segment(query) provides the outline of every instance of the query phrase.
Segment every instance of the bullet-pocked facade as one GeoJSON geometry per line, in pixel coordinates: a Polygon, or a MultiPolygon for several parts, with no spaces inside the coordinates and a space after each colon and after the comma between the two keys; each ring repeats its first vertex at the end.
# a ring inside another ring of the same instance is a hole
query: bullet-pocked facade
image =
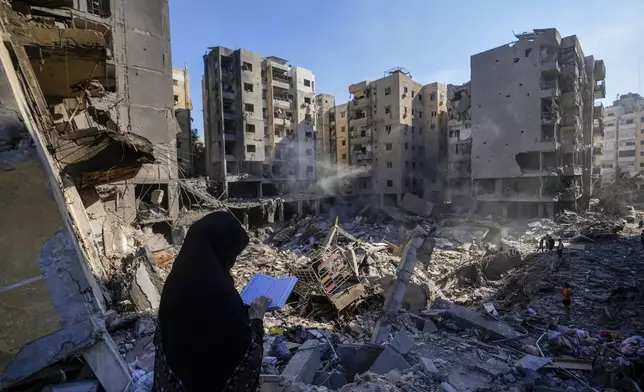
{"type": "Polygon", "coordinates": [[[594,107],[595,100],[605,96],[605,67],[603,61],[585,55],[576,36],[561,38],[557,29],[544,29],[517,35],[517,42],[471,56],[472,120],[472,198],[477,201],[477,208],[480,213],[515,217],[552,216],[562,208],[575,209],[582,208],[588,201],[592,192],[592,137],[601,135],[602,128],[593,125],[602,120],[603,111],[594,107]]]}

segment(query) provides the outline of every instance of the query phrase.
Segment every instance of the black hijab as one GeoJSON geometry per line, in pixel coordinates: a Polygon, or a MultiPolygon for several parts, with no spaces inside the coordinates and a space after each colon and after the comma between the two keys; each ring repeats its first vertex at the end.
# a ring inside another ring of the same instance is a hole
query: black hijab
{"type": "Polygon", "coordinates": [[[189,229],[180,252],[164,285],[158,316],[163,347],[168,365],[181,380],[188,391],[218,391],[223,389],[225,383],[235,368],[242,360],[252,338],[247,311],[235,287],[230,271],[238,256],[248,244],[249,238],[239,222],[230,212],[214,212],[194,223],[189,229]]]}

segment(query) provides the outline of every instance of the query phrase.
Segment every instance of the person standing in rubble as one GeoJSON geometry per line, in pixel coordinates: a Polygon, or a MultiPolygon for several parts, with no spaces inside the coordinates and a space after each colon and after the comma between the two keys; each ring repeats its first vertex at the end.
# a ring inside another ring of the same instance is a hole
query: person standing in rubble
{"type": "Polygon", "coordinates": [[[252,303],[250,309],[246,309],[236,289],[230,271],[239,255],[248,244],[249,237],[235,217],[227,212],[214,212],[197,221],[190,227],[180,252],[164,285],[158,315],[158,327],[154,340],[156,350],[153,391],[165,392],[224,391],[257,391],[263,354],[263,317],[271,300],[262,297],[252,303]]]}
{"type": "Polygon", "coordinates": [[[564,243],[563,245],[562,239],[559,239],[557,247],[557,250],[558,258],[561,259],[563,255],[564,243]]]}
{"type": "Polygon", "coordinates": [[[550,236],[549,240],[548,241],[548,247],[549,251],[553,251],[555,247],[555,241],[554,237],[550,236]]]}
{"type": "Polygon", "coordinates": [[[573,293],[570,284],[566,282],[564,285],[564,289],[561,291],[562,295],[562,302],[564,306],[564,311],[566,320],[570,321],[570,316],[571,298],[573,293]]]}
{"type": "Polygon", "coordinates": [[[543,252],[545,251],[544,244],[546,240],[546,237],[543,237],[540,239],[538,251],[543,252]]]}

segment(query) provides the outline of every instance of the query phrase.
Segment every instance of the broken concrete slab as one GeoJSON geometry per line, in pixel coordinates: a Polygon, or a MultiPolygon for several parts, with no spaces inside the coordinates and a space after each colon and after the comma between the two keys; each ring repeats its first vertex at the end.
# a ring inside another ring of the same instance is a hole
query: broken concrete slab
{"type": "Polygon", "coordinates": [[[522,369],[529,369],[533,371],[537,371],[548,364],[553,360],[548,357],[540,357],[532,355],[526,355],[520,359],[515,363],[515,367],[522,369]]]}
{"type": "Polygon", "coordinates": [[[458,392],[452,385],[447,382],[444,382],[440,384],[441,391],[444,392],[458,392]]]}
{"type": "Polygon", "coordinates": [[[425,333],[430,334],[438,331],[438,329],[436,325],[433,321],[429,320],[425,320],[424,323],[423,330],[422,328],[423,333],[425,333]]]}
{"type": "Polygon", "coordinates": [[[133,304],[140,310],[157,309],[159,306],[161,297],[157,289],[150,276],[149,270],[142,263],[137,269],[135,274],[133,284],[132,282],[131,296],[133,304]]]}
{"type": "Polygon", "coordinates": [[[410,193],[404,193],[400,206],[400,207],[408,211],[421,216],[428,217],[430,216],[434,205],[430,202],[422,199],[410,193]]]}
{"type": "Polygon", "coordinates": [[[414,343],[412,339],[403,331],[400,331],[394,335],[392,340],[389,345],[396,350],[396,351],[402,355],[405,355],[409,353],[413,347],[414,343]]]}
{"type": "Polygon", "coordinates": [[[396,350],[391,347],[386,347],[380,356],[376,360],[369,370],[375,373],[381,374],[385,374],[394,369],[403,370],[407,369],[411,366],[396,350]]]}
{"type": "Polygon", "coordinates": [[[443,308],[447,310],[446,316],[459,326],[463,328],[477,328],[483,331],[489,335],[491,339],[497,340],[504,339],[515,339],[524,336],[515,330],[506,323],[502,321],[498,321],[491,319],[480,313],[458,305],[446,300],[439,299],[435,301],[435,305],[443,308]]]}
{"type": "Polygon", "coordinates": [[[319,342],[316,340],[309,340],[304,343],[291,359],[284,370],[283,370],[281,375],[284,380],[292,382],[301,382],[307,384],[311,384],[317,372],[321,365],[321,352],[319,342]]]}
{"type": "Polygon", "coordinates": [[[421,364],[424,372],[426,376],[432,379],[439,381],[444,381],[445,378],[440,372],[432,360],[428,358],[421,357],[421,364]]]}
{"type": "Polygon", "coordinates": [[[348,383],[346,377],[342,374],[335,371],[333,372],[317,372],[312,383],[314,385],[323,386],[332,390],[337,390],[341,388],[348,383]]]}

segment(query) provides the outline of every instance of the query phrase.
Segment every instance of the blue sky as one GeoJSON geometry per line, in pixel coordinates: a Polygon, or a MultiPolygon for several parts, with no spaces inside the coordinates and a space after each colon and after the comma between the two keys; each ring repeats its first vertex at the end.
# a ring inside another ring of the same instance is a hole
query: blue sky
{"type": "Polygon", "coordinates": [[[209,47],[220,46],[249,49],[265,57],[272,55],[288,59],[292,64],[311,69],[316,75],[316,92],[334,94],[338,103],[348,100],[348,85],[364,80],[372,80],[383,76],[384,71],[395,66],[403,66],[409,70],[415,80],[423,84],[432,82],[461,83],[469,80],[470,55],[512,42],[514,33],[539,28],[556,27],[563,36],[577,34],[585,53],[606,61],[607,104],[618,94],[640,92],[644,83],[644,0],[623,0],[616,2],[593,0],[542,0],[538,1],[482,0],[445,1],[427,0],[372,0],[280,1],[170,0],[170,11],[173,66],[183,68],[186,64],[191,75],[191,93],[194,105],[193,126],[203,135],[201,80],[203,72],[203,56],[209,47]]]}

